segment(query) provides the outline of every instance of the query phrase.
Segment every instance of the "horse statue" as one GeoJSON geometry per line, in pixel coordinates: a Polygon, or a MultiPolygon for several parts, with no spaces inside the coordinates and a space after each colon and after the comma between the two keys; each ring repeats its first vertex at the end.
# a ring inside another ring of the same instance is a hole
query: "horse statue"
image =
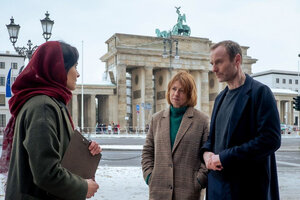
{"type": "Polygon", "coordinates": [[[158,29],[155,30],[157,37],[167,38],[170,37],[171,33],[171,31],[167,32],[169,31],[161,31],[158,29]]]}

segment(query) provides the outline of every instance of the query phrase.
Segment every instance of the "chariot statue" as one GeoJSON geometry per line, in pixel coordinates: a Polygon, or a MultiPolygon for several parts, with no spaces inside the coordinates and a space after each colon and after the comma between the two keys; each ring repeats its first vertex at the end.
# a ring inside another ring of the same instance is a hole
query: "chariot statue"
{"type": "Polygon", "coordinates": [[[178,14],[177,23],[174,25],[172,30],[168,31],[161,31],[158,29],[155,30],[157,37],[161,37],[166,38],[170,37],[172,35],[177,35],[190,36],[191,30],[189,26],[182,23],[185,22],[186,22],[186,15],[180,13],[180,8],[182,7],[175,7],[176,9],[176,13],[178,14]]]}
{"type": "Polygon", "coordinates": [[[188,25],[184,25],[183,22],[183,21],[186,22],[186,18],[185,14],[181,15],[180,10],[181,7],[174,7],[176,8],[176,12],[178,15],[177,24],[175,25],[174,26],[172,30],[172,35],[179,35],[190,36],[191,30],[189,26],[188,25]]]}

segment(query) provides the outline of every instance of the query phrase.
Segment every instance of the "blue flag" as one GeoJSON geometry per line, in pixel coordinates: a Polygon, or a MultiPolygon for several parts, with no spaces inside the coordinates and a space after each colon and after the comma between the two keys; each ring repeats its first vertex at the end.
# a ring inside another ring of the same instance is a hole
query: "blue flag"
{"type": "Polygon", "coordinates": [[[11,91],[11,69],[13,68],[10,68],[10,69],[7,76],[6,87],[6,97],[11,97],[12,96],[11,91]]]}

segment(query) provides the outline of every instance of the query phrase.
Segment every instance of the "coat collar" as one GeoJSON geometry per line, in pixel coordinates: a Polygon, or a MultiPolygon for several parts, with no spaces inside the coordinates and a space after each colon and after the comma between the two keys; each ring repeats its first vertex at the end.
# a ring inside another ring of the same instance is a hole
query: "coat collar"
{"type": "Polygon", "coordinates": [[[176,136],[174,144],[172,150],[172,154],[173,154],[181,140],[186,133],[188,129],[191,125],[193,121],[194,111],[193,107],[188,107],[184,115],[183,116],[181,123],[176,136]]]}
{"type": "MultiPolygon", "coordinates": [[[[237,98],[236,104],[235,104],[232,115],[230,117],[229,122],[228,131],[227,144],[229,144],[228,142],[238,123],[247,104],[249,97],[249,93],[251,90],[253,80],[247,73],[246,75],[246,79],[242,89],[241,90],[237,98]]],[[[228,85],[219,95],[216,99],[214,109],[212,115],[211,129],[213,133],[214,131],[216,115],[224,98],[225,97],[228,90],[228,85]]]]}
{"type": "Polygon", "coordinates": [[[165,142],[166,148],[166,152],[171,155],[171,150],[170,133],[170,108],[166,109],[163,112],[162,118],[160,124],[160,129],[163,139],[165,142]]]}
{"type": "Polygon", "coordinates": [[[73,129],[71,124],[70,121],[69,117],[67,112],[68,112],[66,107],[65,105],[61,105],[63,104],[54,98],[51,99],[59,106],[61,110],[63,115],[64,121],[67,127],[69,139],[70,139],[72,134],[73,134],[73,129]]]}

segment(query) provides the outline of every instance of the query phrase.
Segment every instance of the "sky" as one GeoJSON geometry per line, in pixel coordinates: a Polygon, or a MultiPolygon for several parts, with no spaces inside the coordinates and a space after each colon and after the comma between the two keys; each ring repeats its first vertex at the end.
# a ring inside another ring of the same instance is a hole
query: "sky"
{"type": "MultiPolygon", "coordinates": [[[[181,6],[180,12],[186,15],[186,24],[191,27],[191,37],[207,38],[215,43],[224,40],[233,40],[244,46],[249,46],[248,55],[259,60],[251,67],[254,73],[272,69],[281,70],[297,71],[300,59],[298,55],[300,51],[300,0],[294,0],[204,0],[90,0],[86,1],[80,0],[53,0],[49,1],[35,0],[1,0],[0,25],[0,51],[14,51],[9,39],[6,25],[10,23],[10,18],[14,16],[15,22],[21,26],[19,37],[16,46],[25,46],[30,38],[34,45],[39,45],[44,42],[40,20],[44,18],[47,10],[50,14],[50,19],[54,20],[51,40],[62,40],[76,47],[79,51],[80,55],[78,70],[81,75],[83,74],[83,84],[97,84],[101,82],[106,65],[100,59],[107,51],[106,41],[115,33],[122,33],[155,37],[155,29],[169,30],[176,24],[177,16],[175,7],[181,6]]],[[[77,82],[82,83],[82,76],[77,82]]]]}

